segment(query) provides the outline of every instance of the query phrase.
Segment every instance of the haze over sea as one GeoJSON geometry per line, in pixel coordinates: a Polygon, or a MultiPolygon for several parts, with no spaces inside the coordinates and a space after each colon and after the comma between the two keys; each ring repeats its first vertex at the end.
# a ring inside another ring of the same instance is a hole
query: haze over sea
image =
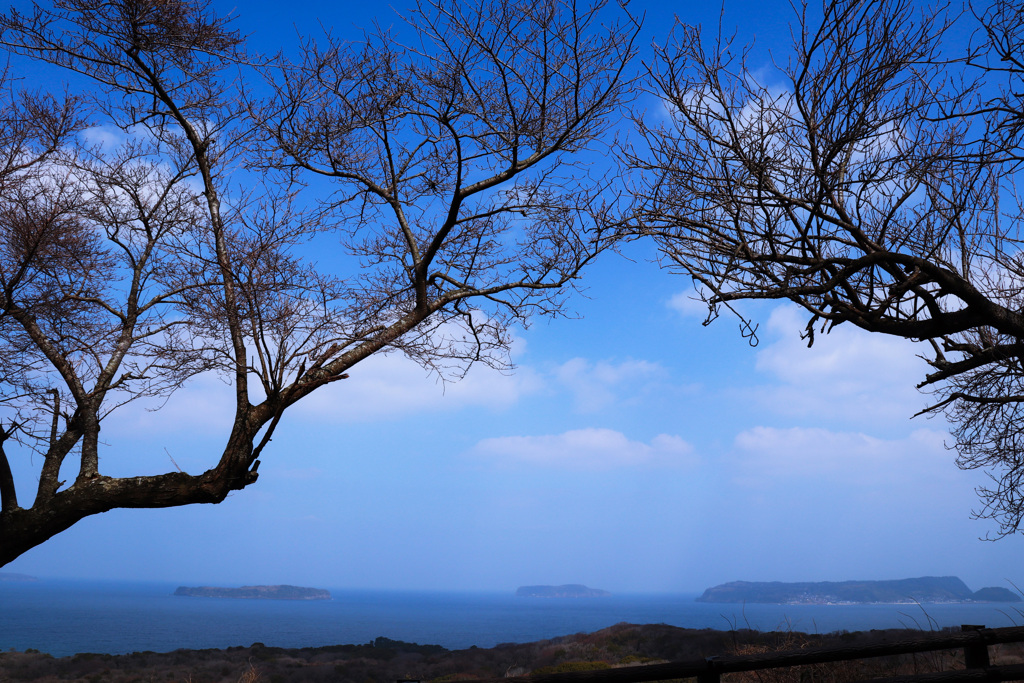
{"type": "Polygon", "coordinates": [[[455,592],[332,590],[333,601],[234,600],[172,596],[175,584],[45,580],[37,582],[0,582],[0,648],[23,650],[31,647],[60,657],[82,652],[121,654],[136,651],[171,651],[176,649],[224,648],[261,642],[268,646],[301,647],[369,642],[379,636],[423,644],[439,644],[448,648],[489,647],[506,642],[528,642],[581,632],[592,632],[619,622],[661,623],[690,628],[743,628],[821,632],[891,628],[939,628],[967,623],[998,627],[1024,623],[1024,616],[1008,604],[805,605],[715,604],[694,602],[695,594],[622,594],[604,598],[574,599],[515,598],[512,592],[455,592]]]}

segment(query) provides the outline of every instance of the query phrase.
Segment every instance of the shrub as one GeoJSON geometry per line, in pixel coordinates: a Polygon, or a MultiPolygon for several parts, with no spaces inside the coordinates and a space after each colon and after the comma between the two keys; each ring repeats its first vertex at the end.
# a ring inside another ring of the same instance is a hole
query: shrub
{"type": "Polygon", "coordinates": [[[604,661],[577,661],[564,662],[554,665],[542,667],[533,671],[530,675],[540,675],[562,673],[578,671],[587,671],[609,669],[611,665],[604,661]]]}

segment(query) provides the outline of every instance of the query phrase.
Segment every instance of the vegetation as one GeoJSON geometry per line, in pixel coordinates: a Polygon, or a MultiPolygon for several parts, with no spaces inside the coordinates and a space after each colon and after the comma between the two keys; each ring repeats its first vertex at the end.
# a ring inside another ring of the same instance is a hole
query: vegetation
{"type": "Polygon", "coordinates": [[[566,598],[597,597],[605,597],[611,595],[608,591],[590,588],[580,584],[569,584],[557,586],[545,585],[525,586],[519,587],[516,591],[516,596],[523,597],[566,598]]]}
{"type": "MultiPolygon", "coordinates": [[[[293,649],[267,647],[261,644],[217,650],[131,653],[122,656],[89,654],[54,659],[47,654],[12,652],[0,654],[0,680],[74,683],[154,681],[204,683],[233,683],[240,680],[285,683],[337,681],[343,683],[391,683],[402,678],[434,683],[450,683],[470,679],[593,670],[677,660],[699,660],[712,655],[753,654],[839,644],[852,646],[891,641],[917,632],[898,630],[818,635],[789,632],[724,631],[683,629],[670,626],[620,624],[591,634],[581,634],[531,643],[451,651],[439,646],[424,646],[380,638],[369,644],[293,649]]],[[[801,681],[813,674],[813,680],[849,681],[964,667],[960,653],[942,652],[925,655],[893,657],[730,675],[723,680],[801,681]]],[[[1024,663],[1024,645],[991,647],[993,664],[1024,663]]]]}
{"type": "Polygon", "coordinates": [[[212,587],[208,586],[198,587],[190,587],[180,586],[173,592],[176,596],[244,599],[310,600],[331,600],[331,594],[328,590],[287,585],[275,585],[271,586],[244,586],[237,588],[212,587]]]}
{"type": "Polygon", "coordinates": [[[923,577],[910,579],[881,581],[807,582],[731,582],[707,589],[696,601],[734,603],[740,602],[789,604],[794,603],[912,603],[985,602],[1021,602],[1020,596],[1005,588],[991,587],[972,592],[958,577],[923,577]]]}

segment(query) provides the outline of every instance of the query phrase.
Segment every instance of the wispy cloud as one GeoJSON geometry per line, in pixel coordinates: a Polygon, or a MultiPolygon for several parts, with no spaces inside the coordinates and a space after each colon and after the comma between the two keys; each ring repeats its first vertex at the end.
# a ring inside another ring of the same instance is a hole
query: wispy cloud
{"type": "Polygon", "coordinates": [[[759,426],[742,431],[735,437],[733,453],[729,461],[735,481],[740,484],[759,487],[781,484],[788,485],[797,480],[810,480],[844,487],[891,485],[921,485],[926,479],[948,481],[957,474],[950,454],[944,447],[945,432],[928,429],[919,429],[901,438],[882,439],[861,432],[799,427],[779,428],[759,426]]]}
{"type": "Polygon", "coordinates": [[[842,420],[848,418],[889,422],[906,420],[927,404],[927,398],[914,389],[928,368],[918,356],[919,345],[904,339],[866,332],[850,325],[841,325],[828,334],[818,334],[813,347],[809,348],[799,334],[806,324],[806,315],[793,306],[786,305],[775,308],[766,325],[767,337],[775,339],[759,351],[756,363],[757,370],[775,381],[771,384],[756,386],[745,391],[762,407],[776,414],[842,420]]]}
{"type": "Polygon", "coordinates": [[[296,405],[291,411],[296,417],[317,420],[326,418],[337,422],[350,422],[397,419],[416,413],[456,410],[471,406],[480,406],[497,410],[508,408],[525,396],[538,390],[543,383],[529,367],[522,367],[511,373],[504,373],[481,364],[473,367],[462,380],[444,383],[412,361],[398,354],[372,356],[349,371],[350,377],[319,390],[296,405]]]}
{"type": "Polygon", "coordinates": [[[708,306],[701,298],[699,294],[695,289],[691,287],[672,296],[667,303],[667,306],[684,317],[698,317],[703,318],[707,316],[708,312],[708,306]]]}
{"type": "Polygon", "coordinates": [[[483,439],[471,450],[472,455],[505,464],[527,464],[533,466],[578,470],[604,470],[636,466],[657,467],[676,467],[694,465],[696,461],[692,446],[679,436],[664,434],[656,436],[648,443],[630,440],[621,432],[604,428],[587,428],[567,431],[561,434],[534,436],[511,436],[483,439]]]}
{"type": "Polygon", "coordinates": [[[647,385],[661,376],[665,372],[658,364],[647,361],[629,359],[619,362],[604,360],[595,362],[577,357],[555,367],[551,374],[555,382],[572,393],[576,410],[580,412],[594,412],[625,401],[629,401],[631,397],[643,392],[647,385]]]}
{"type": "Polygon", "coordinates": [[[108,153],[116,151],[128,138],[121,130],[111,126],[94,126],[82,130],[79,135],[84,143],[89,146],[97,147],[102,151],[108,153]]]}
{"type": "Polygon", "coordinates": [[[225,436],[229,433],[234,416],[234,389],[214,373],[207,373],[193,378],[166,399],[145,399],[133,402],[114,412],[108,419],[108,425],[133,435],[157,436],[180,433],[185,429],[191,434],[225,436]]]}

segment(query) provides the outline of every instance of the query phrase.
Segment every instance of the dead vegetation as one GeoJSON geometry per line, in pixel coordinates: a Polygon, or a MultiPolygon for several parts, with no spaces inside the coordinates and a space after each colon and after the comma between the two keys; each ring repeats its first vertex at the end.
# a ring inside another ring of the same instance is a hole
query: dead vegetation
{"type": "MultiPolygon", "coordinates": [[[[366,644],[294,649],[268,647],[260,643],[223,650],[178,650],[166,653],[138,652],[124,655],[86,654],[57,658],[35,651],[0,653],[0,681],[33,681],[41,683],[294,683],[302,682],[391,683],[404,678],[431,683],[448,683],[474,679],[603,669],[700,658],[716,655],[754,654],[841,644],[854,645],[883,642],[907,637],[907,630],[807,634],[796,632],[761,632],[745,629],[726,631],[685,629],[666,625],[634,625],[622,623],[590,634],[578,634],[525,644],[501,644],[495,647],[449,650],[437,645],[420,645],[380,638],[366,644]]],[[[961,652],[938,652],[725,675],[723,681],[769,683],[816,681],[834,682],[963,668],[961,652]]],[[[1024,643],[990,647],[993,665],[1024,663],[1024,643]]]]}

